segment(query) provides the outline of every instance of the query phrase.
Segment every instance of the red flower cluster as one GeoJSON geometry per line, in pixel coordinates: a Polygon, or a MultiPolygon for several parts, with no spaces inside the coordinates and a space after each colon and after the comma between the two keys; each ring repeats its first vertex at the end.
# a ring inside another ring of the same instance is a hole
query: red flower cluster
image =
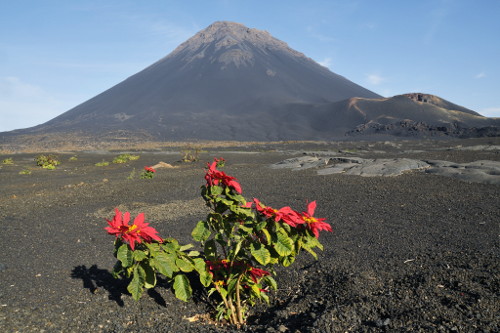
{"type": "Polygon", "coordinates": [[[149,166],[145,166],[144,169],[147,173],[148,172],[155,173],[156,171],[155,169],[149,166]]]}
{"type": "Polygon", "coordinates": [[[231,264],[228,260],[224,259],[217,261],[206,261],[207,268],[212,275],[214,280],[218,280],[222,278],[220,275],[221,271],[228,272],[230,268],[237,269],[241,271],[247,270],[248,273],[253,282],[256,283],[264,276],[270,275],[270,273],[264,270],[251,266],[246,263],[241,261],[234,262],[231,264]]]}
{"type": "Polygon", "coordinates": [[[258,199],[254,198],[255,209],[262,215],[267,218],[272,218],[277,222],[282,221],[295,228],[302,224],[309,228],[317,239],[319,236],[319,231],[323,230],[332,232],[331,226],[325,222],[325,218],[317,218],[313,216],[316,208],[316,201],[310,202],[307,207],[307,211],[300,213],[287,206],[277,210],[271,207],[263,205],[258,199]]]}
{"type": "Polygon", "coordinates": [[[217,170],[217,166],[220,161],[218,159],[214,159],[214,163],[213,161],[212,164],[207,164],[208,168],[205,177],[206,183],[207,181],[207,186],[217,186],[220,184],[232,188],[237,192],[241,194],[242,192],[240,184],[236,180],[236,178],[229,176],[222,171],[217,170]]]}
{"type": "Polygon", "coordinates": [[[258,268],[252,267],[251,266],[248,270],[250,276],[254,283],[258,283],[258,280],[264,276],[266,276],[270,275],[270,273],[264,270],[258,268]]]}
{"type": "Polygon", "coordinates": [[[280,208],[281,209],[277,210],[269,206],[263,205],[258,199],[254,198],[255,207],[258,212],[267,218],[273,218],[277,222],[282,221],[288,224],[293,227],[297,227],[298,225],[304,223],[300,219],[298,213],[288,206],[280,208]]]}
{"type": "Polygon", "coordinates": [[[115,209],[115,215],[111,221],[107,220],[109,226],[104,229],[109,233],[129,243],[131,249],[134,250],[136,241],[139,245],[143,241],[150,243],[154,240],[160,242],[164,241],[156,234],[158,234],[157,230],[149,226],[149,223],[144,222],[144,213],[140,213],[134,220],[133,224],[129,226],[130,217],[130,213],[126,211],[123,215],[118,209],[115,209]]]}
{"type": "Polygon", "coordinates": [[[326,218],[319,218],[313,217],[316,207],[316,201],[313,201],[308,204],[307,208],[307,212],[303,212],[300,216],[303,221],[307,224],[307,226],[312,232],[317,239],[319,236],[319,231],[323,230],[327,231],[332,232],[332,229],[329,223],[324,222],[326,218]]]}

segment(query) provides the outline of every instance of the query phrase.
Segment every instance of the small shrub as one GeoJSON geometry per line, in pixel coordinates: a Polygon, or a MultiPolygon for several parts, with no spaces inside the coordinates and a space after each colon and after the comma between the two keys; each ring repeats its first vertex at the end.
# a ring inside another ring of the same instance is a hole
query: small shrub
{"type": "Polygon", "coordinates": [[[130,161],[138,160],[140,157],[139,155],[123,154],[121,154],[113,159],[112,163],[117,164],[121,164],[126,163],[130,161]]]}
{"type": "Polygon", "coordinates": [[[37,156],[35,159],[37,165],[45,169],[52,170],[56,168],[56,166],[60,164],[60,162],[57,157],[58,156],[52,155],[42,155],[44,154],[37,156]]]}
{"type": "Polygon", "coordinates": [[[182,158],[181,161],[184,162],[188,163],[195,162],[199,160],[199,155],[201,151],[201,148],[197,146],[188,146],[182,150],[181,151],[182,158]]]}
{"type": "Polygon", "coordinates": [[[131,180],[135,178],[136,170],[134,167],[133,169],[127,178],[129,180],[131,180]]]}
{"type": "Polygon", "coordinates": [[[69,158],[69,161],[77,161],[78,160],[77,156],[73,156],[69,158]]]}
{"type": "Polygon", "coordinates": [[[2,159],[2,164],[7,165],[12,165],[14,163],[12,158],[7,158],[3,160],[2,159]]]}
{"type": "Polygon", "coordinates": [[[145,172],[141,173],[140,178],[143,179],[150,179],[154,177],[156,170],[151,167],[147,166],[144,167],[144,171],[145,172]]]}
{"type": "Polygon", "coordinates": [[[26,169],[21,171],[18,173],[21,175],[29,175],[31,174],[31,170],[26,169]]]}
{"type": "Polygon", "coordinates": [[[103,160],[102,162],[95,163],[95,166],[101,167],[104,166],[108,166],[109,164],[109,162],[103,160]]]}

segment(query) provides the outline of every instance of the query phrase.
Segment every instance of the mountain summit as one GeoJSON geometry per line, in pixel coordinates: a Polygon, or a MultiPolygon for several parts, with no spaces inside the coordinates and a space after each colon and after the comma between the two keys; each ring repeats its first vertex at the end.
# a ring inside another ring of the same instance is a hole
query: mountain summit
{"type": "Polygon", "coordinates": [[[376,133],[392,135],[464,135],[462,128],[491,126],[492,121],[472,111],[429,95],[412,94],[386,99],[332,72],[264,31],[248,28],[241,24],[230,22],[215,22],[180,45],[167,56],[108,90],[43,124],[27,129],[10,132],[6,136],[22,134],[79,134],[101,140],[120,138],[179,141],[194,140],[234,140],[247,141],[331,139],[346,135],[370,135],[376,133]]]}

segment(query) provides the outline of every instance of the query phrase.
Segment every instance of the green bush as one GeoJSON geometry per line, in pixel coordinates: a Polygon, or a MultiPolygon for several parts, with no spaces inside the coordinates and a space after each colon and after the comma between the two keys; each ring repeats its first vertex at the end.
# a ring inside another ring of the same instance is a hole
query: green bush
{"type": "Polygon", "coordinates": [[[139,155],[123,154],[121,154],[113,159],[112,163],[117,164],[128,163],[126,162],[137,160],[141,157],[139,155]]]}
{"type": "Polygon", "coordinates": [[[45,169],[52,170],[56,168],[56,166],[60,164],[60,161],[59,161],[57,156],[53,155],[42,155],[44,154],[37,156],[35,159],[37,165],[45,169]]]}
{"type": "Polygon", "coordinates": [[[12,165],[13,163],[13,159],[11,158],[7,158],[3,160],[2,159],[2,164],[8,165],[12,165]]]}
{"type": "Polygon", "coordinates": [[[102,162],[95,163],[95,166],[101,167],[102,166],[108,166],[109,164],[110,163],[106,161],[102,161],[102,162]]]}

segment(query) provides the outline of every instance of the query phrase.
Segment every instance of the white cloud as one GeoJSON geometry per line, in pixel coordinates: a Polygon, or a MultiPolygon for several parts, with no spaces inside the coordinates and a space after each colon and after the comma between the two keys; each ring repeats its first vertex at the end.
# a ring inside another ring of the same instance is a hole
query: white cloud
{"type": "Polygon", "coordinates": [[[377,74],[371,74],[367,75],[366,79],[370,84],[374,85],[378,85],[385,81],[386,79],[383,77],[377,74]]]}
{"type": "Polygon", "coordinates": [[[328,68],[331,68],[332,62],[332,58],[328,57],[326,58],[325,58],[321,61],[317,62],[321,65],[328,68]]]}
{"type": "Polygon", "coordinates": [[[478,112],[482,115],[488,117],[500,117],[500,107],[491,107],[483,109],[479,111],[478,112]]]}
{"type": "Polygon", "coordinates": [[[38,86],[24,82],[20,79],[16,77],[0,77],[0,131],[6,131],[34,126],[47,121],[60,114],[62,109],[65,107],[63,103],[55,98],[38,86]]]}
{"type": "Polygon", "coordinates": [[[476,79],[480,79],[485,77],[487,75],[483,72],[478,73],[475,77],[476,79]]]}

